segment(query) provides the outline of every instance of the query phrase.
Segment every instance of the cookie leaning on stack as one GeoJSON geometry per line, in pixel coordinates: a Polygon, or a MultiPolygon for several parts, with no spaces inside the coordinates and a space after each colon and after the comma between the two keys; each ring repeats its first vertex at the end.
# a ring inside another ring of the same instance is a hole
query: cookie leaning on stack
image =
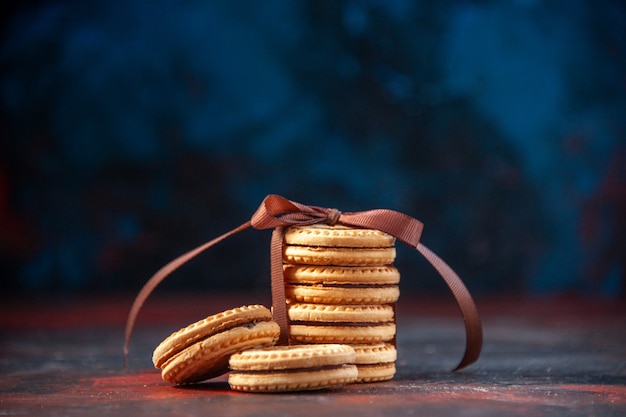
{"type": "Polygon", "coordinates": [[[231,355],[242,350],[258,347],[273,346],[279,338],[280,329],[277,323],[273,321],[271,312],[265,307],[261,305],[252,305],[233,309],[211,316],[190,325],[172,334],[157,346],[153,353],[153,362],[156,368],[162,369],[162,377],[165,381],[175,384],[185,384],[197,382],[218,376],[228,371],[228,362],[231,355]]]}
{"type": "Polygon", "coordinates": [[[356,346],[356,363],[359,370],[358,382],[368,382],[388,380],[394,376],[396,355],[395,340],[396,330],[394,304],[399,296],[399,272],[392,264],[395,259],[395,238],[379,230],[352,228],[339,225],[333,226],[320,224],[307,226],[292,226],[285,230],[283,264],[291,343],[344,343],[356,346]],[[381,360],[376,359],[381,355],[372,352],[384,352],[381,360]],[[376,368],[372,364],[382,364],[376,368]]]}

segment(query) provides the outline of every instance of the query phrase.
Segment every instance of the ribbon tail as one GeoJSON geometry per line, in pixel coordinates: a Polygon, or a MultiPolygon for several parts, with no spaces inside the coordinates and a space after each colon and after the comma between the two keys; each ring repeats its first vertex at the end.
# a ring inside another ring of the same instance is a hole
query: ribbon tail
{"type": "Polygon", "coordinates": [[[184,254],[173,260],[159,270],[146,282],[136,297],[134,301],[128,316],[125,329],[124,358],[124,368],[126,368],[129,349],[130,340],[137,316],[141,308],[149,296],[153,291],[164,279],[181,266],[199,254],[225,239],[251,226],[249,221],[240,226],[200,246],[184,254]]]}
{"type": "Polygon", "coordinates": [[[274,320],[280,327],[280,336],[277,345],[289,345],[289,328],[286,305],[286,301],[285,286],[282,261],[283,257],[282,249],[283,245],[284,227],[276,227],[272,233],[270,258],[271,264],[271,282],[272,304],[272,312],[274,320]]]}
{"type": "Polygon", "coordinates": [[[481,352],[483,340],[482,325],[476,306],[469,292],[457,274],[440,258],[423,244],[419,243],[416,248],[440,274],[453,294],[461,310],[464,319],[466,331],[466,349],[463,358],[459,364],[453,371],[459,370],[471,364],[477,360],[481,352]]]}

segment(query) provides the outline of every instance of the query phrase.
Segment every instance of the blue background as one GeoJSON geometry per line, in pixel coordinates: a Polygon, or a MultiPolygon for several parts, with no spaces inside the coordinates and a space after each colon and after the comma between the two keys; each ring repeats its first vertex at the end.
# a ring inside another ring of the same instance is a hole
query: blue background
{"type": "MultiPolygon", "coordinates": [[[[3,289],[18,292],[134,292],[161,266],[177,255],[239,225],[249,218],[266,194],[275,193],[306,204],[335,207],[345,211],[388,208],[404,212],[426,223],[422,241],[446,260],[459,273],[473,293],[579,293],[615,296],[624,292],[626,185],[626,6],[618,1],[410,1],[406,0],[278,1],[35,1],[6,4],[1,46],[0,257],[3,289]]],[[[172,289],[268,289],[270,232],[249,230],[237,235],[184,267],[166,284],[172,289]]],[[[404,291],[440,291],[444,287],[430,267],[415,251],[399,246],[398,262],[404,291]]]]}

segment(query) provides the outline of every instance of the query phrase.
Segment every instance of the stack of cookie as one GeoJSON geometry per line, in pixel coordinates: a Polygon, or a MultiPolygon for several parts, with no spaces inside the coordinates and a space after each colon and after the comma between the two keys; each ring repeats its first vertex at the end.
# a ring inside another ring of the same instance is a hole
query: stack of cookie
{"type": "Polygon", "coordinates": [[[313,343],[317,344],[338,343],[351,345],[356,352],[356,363],[358,370],[357,382],[369,382],[389,380],[394,376],[396,356],[395,340],[396,332],[394,305],[399,296],[399,271],[392,265],[395,259],[395,238],[378,230],[354,228],[339,225],[333,226],[320,224],[307,226],[292,226],[285,231],[283,260],[291,344],[313,343]]]}

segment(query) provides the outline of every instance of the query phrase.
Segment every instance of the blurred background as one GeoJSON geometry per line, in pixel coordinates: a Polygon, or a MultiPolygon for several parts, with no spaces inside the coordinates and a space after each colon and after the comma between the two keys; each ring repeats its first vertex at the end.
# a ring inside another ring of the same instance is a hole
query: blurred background
{"type": "MultiPolygon", "coordinates": [[[[626,7],[622,1],[457,0],[433,1],[388,0],[86,1],[25,0],[3,3],[0,87],[0,274],[3,293],[135,293],[156,270],[178,255],[247,221],[266,195],[273,193],[307,204],[335,207],[346,212],[385,207],[407,213],[425,223],[422,241],[457,270],[473,294],[591,294],[613,297],[625,295],[626,139],[626,7]]],[[[173,290],[236,289],[269,289],[269,231],[247,230],[225,241],[182,268],[163,285],[173,290]]],[[[444,292],[445,286],[420,254],[399,244],[398,259],[403,291],[444,292]]]]}

